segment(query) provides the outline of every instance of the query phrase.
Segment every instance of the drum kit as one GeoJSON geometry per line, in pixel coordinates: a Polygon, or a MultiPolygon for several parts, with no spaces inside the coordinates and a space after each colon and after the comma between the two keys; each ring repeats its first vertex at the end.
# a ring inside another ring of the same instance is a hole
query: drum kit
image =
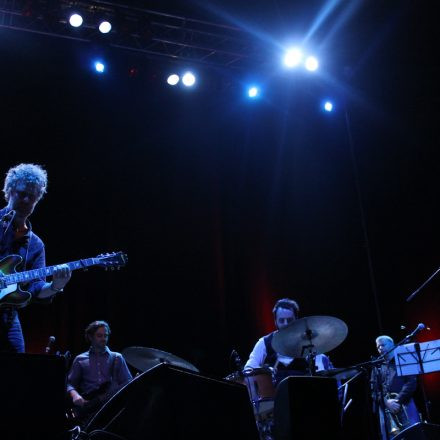
{"type": "MultiPolygon", "coordinates": [[[[311,316],[296,320],[287,327],[274,333],[272,341],[272,346],[276,352],[286,357],[305,360],[308,367],[306,374],[335,378],[337,380],[348,380],[358,373],[358,369],[348,368],[342,368],[320,371],[316,371],[315,360],[317,355],[329,352],[341,344],[346,338],[348,331],[346,324],[340,319],[329,316],[311,316]]],[[[265,367],[263,368],[246,368],[242,371],[234,373],[226,377],[227,380],[232,380],[243,384],[247,386],[261,438],[265,440],[273,439],[274,404],[277,384],[275,368],[265,367]]]]}
{"type": "MultiPolygon", "coordinates": [[[[346,338],[348,331],[346,324],[340,319],[329,316],[311,316],[296,320],[287,327],[274,333],[272,345],[276,352],[286,357],[306,359],[308,367],[307,374],[330,377],[340,380],[348,380],[358,373],[358,369],[348,368],[343,368],[321,371],[315,371],[315,357],[320,354],[327,353],[341,344],[346,338]]],[[[229,375],[224,379],[242,384],[247,387],[259,431],[262,439],[268,440],[272,438],[274,400],[276,393],[275,369],[270,367],[263,367],[259,368],[246,368],[229,375]]],[[[121,352],[128,363],[139,371],[144,372],[162,363],[184,368],[194,372],[200,372],[197,368],[189,362],[170,353],[153,348],[141,347],[128,347],[121,352]]]]}

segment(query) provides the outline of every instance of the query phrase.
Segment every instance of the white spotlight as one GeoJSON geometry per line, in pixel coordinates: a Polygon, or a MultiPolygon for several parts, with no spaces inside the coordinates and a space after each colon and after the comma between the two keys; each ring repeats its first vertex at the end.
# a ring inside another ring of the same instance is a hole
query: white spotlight
{"type": "Polygon", "coordinates": [[[292,48],[287,51],[284,58],[284,63],[286,66],[290,68],[298,66],[301,63],[302,59],[302,53],[300,49],[298,48],[292,48]]]}
{"type": "Polygon", "coordinates": [[[305,66],[307,70],[312,71],[316,71],[318,68],[319,64],[317,58],[313,56],[309,56],[306,60],[305,62],[305,66]]]}
{"type": "Polygon", "coordinates": [[[256,98],[259,94],[259,89],[257,87],[253,86],[248,89],[248,96],[251,98],[256,98]]]}
{"type": "Polygon", "coordinates": [[[332,102],[328,101],[327,100],[324,104],[324,110],[328,112],[331,112],[333,110],[333,106],[332,102]]]}
{"type": "Polygon", "coordinates": [[[183,75],[182,80],[183,84],[188,87],[190,87],[194,85],[196,81],[196,79],[193,73],[189,72],[187,72],[183,75]]]}
{"type": "Polygon", "coordinates": [[[180,77],[176,74],[170,74],[167,79],[167,83],[172,86],[177,85],[180,80],[180,77]]]}
{"type": "Polygon", "coordinates": [[[81,26],[83,22],[83,20],[82,16],[76,13],[73,13],[69,18],[69,22],[71,26],[76,28],[81,26]]]}
{"type": "Polygon", "coordinates": [[[104,63],[100,61],[96,61],[94,64],[94,69],[95,67],[96,72],[100,73],[104,73],[105,69],[105,65],[104,63]]]}
{"type": "Polygon", "coordinates": [[[102,21],[99,25],[99,31],[104,34],[108,33],[110,32],[112,27],[110,23],[111,22],[106,21],[102,21]]]}

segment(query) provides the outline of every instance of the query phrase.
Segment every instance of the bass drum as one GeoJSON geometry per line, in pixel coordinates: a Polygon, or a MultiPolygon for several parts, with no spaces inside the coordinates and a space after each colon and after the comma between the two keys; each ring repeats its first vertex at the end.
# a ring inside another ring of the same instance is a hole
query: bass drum
{"type": "Polygon", "coordinates": [[[275,391],[273,370],[270,368],[256,368],[254,369],[246,369],[240,372],[235,372],[224,378],[244,385],[247,387],[250,399],[252,405],[257,426],[262,440],[273,440],[274,414],[274,403],[275,391]]]}

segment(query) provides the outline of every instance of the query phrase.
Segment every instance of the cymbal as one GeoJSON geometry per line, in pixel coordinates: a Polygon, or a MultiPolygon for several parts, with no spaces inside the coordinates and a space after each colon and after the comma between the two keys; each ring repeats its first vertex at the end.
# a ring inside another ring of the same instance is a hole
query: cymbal
{"type": "Polygon", "coordinates": [[[283,355],[291,357],[305,357],[311,350],[316,354],[326,353],[335,348],[343,342],[347,335],[348,331],[347,325],[341,320],[337,318],[329,316],[311,316],[296,320],[287,327],[274,333],[272,341],[272,345],[275,351],[283,355]]]}
{"type": "Polygon", "coordinates": [[[196,372],[200,372],[197,368],[189,362],[170,353],[157,349],[145,347],[134,346],[123,349],[122,353],[127,362],[133,367],[144,372],[159,364],[164,363],[183,368],[196,372]]]}

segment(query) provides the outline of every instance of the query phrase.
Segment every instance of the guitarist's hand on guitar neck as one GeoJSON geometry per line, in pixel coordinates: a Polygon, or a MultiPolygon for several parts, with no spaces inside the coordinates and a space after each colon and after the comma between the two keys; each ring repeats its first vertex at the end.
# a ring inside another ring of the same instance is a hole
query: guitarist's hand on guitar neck
{"type": "Polygon", "coordinates": [[[38,296],[40,298],[46,298],[50,297],[63,290],[63,289],[70,279],[71,277],[71,270],[67,264],[62,264],[55,267],[53,271],[53,277],[51,283],[46,283],[42,290],[40,292],[38,296]]]}

